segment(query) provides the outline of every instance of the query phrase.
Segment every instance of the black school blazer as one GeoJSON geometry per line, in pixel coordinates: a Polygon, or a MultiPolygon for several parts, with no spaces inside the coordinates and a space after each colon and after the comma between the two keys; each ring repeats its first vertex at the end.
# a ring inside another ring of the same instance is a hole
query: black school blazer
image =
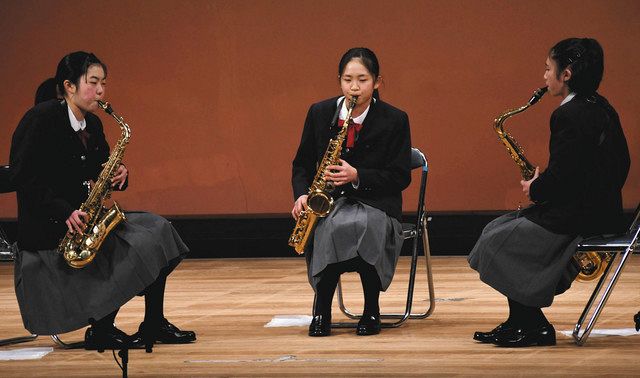
{"type": "Polygon", "coordinates": [[[629,153],[625,137],[621,127],[618,115],[613,107],[600,95],[586,97],[578,95],[554,111],[550,120],[551,133],[549,146],[550,156],[546,170],[530,185],[530,197],[535,203],[532,207],[525,209],[524,213],[527,218],[555,233],[587,235],[619,232],[624,229],[622,213],[622,189],[630,167],[629,153]]]}
{"type": "Polygon", "coordinates": [[[101,171],[103,163],[107,161],[110,151],[104,135],[100,119],[92,113],[86,113],[86,130],[90,135],[86,150],[78,136],[71,126],[66,103],[55,100],[51,100],[42,103],[29,110],[22,118],[13,135],[10,156],[10,179],[17,191],[18,209],[18,245],[20,249],[31,251],[56,248],[67,229],[64,220],[86,200],[88,193],[87,188],[83,183],[87,180],[95,180],[101,171]]]}
{"type": "MultiPolygon", "coordinates": [[[[342,158],[358,170],[359,188],[354,190],[351,183],[337,187],[333,193],[334,199],[344,196],[357,200],[383,211],[390,216],[400,220],[402,212],[402,190],[408,186],[411,180],[411,144],[409,122],[407,113],[379,100],[372,103],[354,147],[347,152],[344,144],[342,158]]],[[[294,199],[307,193],[316,173],[317,166],[324,155],[330,139],[336,136],[339,130],[337,126],[331,127],[332,119],[336,111],[338,96],[312,105],[308,112],[302,134],[301,141],[292,165],[292,182],[294,199]]]]}

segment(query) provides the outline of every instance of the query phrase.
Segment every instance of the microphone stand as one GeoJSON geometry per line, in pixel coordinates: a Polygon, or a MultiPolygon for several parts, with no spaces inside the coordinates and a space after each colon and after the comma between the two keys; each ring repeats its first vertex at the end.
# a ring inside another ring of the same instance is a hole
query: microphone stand
{"type": "MultiPolygon", "coordinates": [[[[122,359],[122,365],[115,357],[115,349],[107,347],[105,342],[102,338],[98,338],[96,348],[98,353],[103,353],[107,349],[112,349],[116,362],[121,369],[123,378],[128,378],[128,373],[129,351],[131,345],[131,340],[128,340],[118,352],[118,356],[122,359]]],[[[90,325],[95,328],[96,321],[92,317],[89,321],[90,325]]]]}

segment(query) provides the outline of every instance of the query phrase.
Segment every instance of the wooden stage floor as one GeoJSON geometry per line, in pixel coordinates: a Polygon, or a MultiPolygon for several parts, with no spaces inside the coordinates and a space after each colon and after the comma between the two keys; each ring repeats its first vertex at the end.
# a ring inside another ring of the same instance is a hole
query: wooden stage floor
{"type": "MultiPolygon", "coordinates": [[[[129,376],[317,376],[486,375],[560,375],[565,376],[640,375],[640,332],[630,336],[591,337],[585,346],[579,347],[559,331],[571,330],[595,284],[577,283],[566,293],[558,297],[546,314],[557,330],[558,346],[507,349],[477,343],[471,339],[474,330],[489,330],[506,317],[506,300],[480,281],[462,257],[435,257],[433,263],[436,297],[438,301],[433,315],[425,320],[410,320],[398,329],[386,329],[378,336],[357,337],[351,329],[336,329],[330,338],[309,338],[305,327],[264,328],[275,315],[309,315],[313,296],[306,277],[304,260],[299,258],[281,259],[206,259],[184,261],[168,280],[165,304],[165,315],[180,328],[196,330],[198,342],[187,345],[157,345],[151,355],[141,350],[130,351],[129,376]]],[[[121,376],[111,352],[102,353],[82,350],[61,350],[46,336],[33,342],[0,348],[0,352],[21,348],[54,346],[53,351],[40,360],[0,361],[0,376],[121,376]]],[[[640,259],[632,256],[597,325],[598,329],[633,328],[633,315],[640,309],[640,259]]],[[[13,287],[13,264],[4,262],[0,266],[0,334],[2,338],[24,335],[13,287]]],[[[401,311],[405,295],[409,259],[402,257],[393,285],[381,298],[383,310],[401,311]]],[[[116,321],[123,330],[132,334],[142,319],[144,300],[136,298],[121,309],[116,321]]],[[[346,303],[356,311],[361,307],[361,288],[355,274],[345,276],[346,303]]],[[[415,306],[425,308],[426,288],[424,273],[420,281],[415,306]]],[[[82,339],[83,330],[62,336],[67,342],[82,339]]],[[[334,301],[334,321],[341,317],[334,301]]]]}

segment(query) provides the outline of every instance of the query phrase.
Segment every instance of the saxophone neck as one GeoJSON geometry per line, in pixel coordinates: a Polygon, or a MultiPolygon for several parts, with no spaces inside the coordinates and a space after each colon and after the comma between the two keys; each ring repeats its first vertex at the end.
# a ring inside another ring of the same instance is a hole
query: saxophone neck
{"type": "Polygon", "coordinates": [[[352,121],[352,113],[357,103],[358,96],[353,96],[350,100],[347,110],[347,114],[345,119],[336,139],[336,140],[340,142],[339,145],[341,148],[342,141],[346,138],[347,132],[349,126],[352,121]]]}

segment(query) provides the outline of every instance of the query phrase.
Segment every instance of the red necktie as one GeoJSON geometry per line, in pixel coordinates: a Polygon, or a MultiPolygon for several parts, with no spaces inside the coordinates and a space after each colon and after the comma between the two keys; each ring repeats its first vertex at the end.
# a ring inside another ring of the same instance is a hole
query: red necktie
{"type": "MultiPolygon", "coordinates": [[[[347,148],[353,148],[355,143],[356,137],[356,133],[359,133],[362,127],[363,127],[362,124],[354,123],[352,119],[348,126],[347,133],[347,145],[346,143],[347,148]]],[[[342,126],[344,124],[344,120],[340,119],[338,123],[339,126],[342,126]]]]}
{"type": "Polygon", "coordinates": [[[86,130],[87,129],[80,129],[77,133],[78,136],[86,149],[88,145],[88,142],[90,135],[86,130]]]}

